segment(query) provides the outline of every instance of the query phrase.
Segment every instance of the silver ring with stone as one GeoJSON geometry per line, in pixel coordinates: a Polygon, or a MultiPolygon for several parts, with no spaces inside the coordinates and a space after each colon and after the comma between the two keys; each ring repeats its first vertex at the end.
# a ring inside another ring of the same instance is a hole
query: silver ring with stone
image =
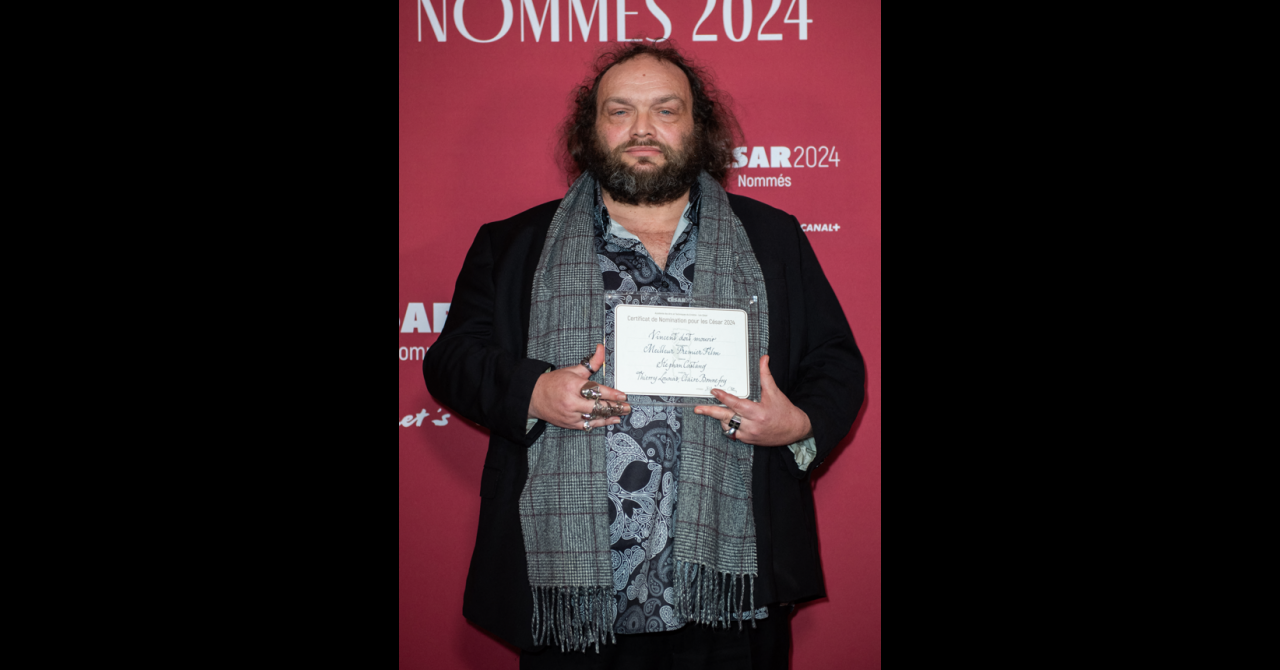
{"type": "Polygon", "coordinates": [[[586,420],[585,422],[584,420],[583,428],[584,432],[589,433],[593,428],[590,424],[590,420],[586,420]]]}
{"type": "Polygon", "coordinates": [[[732,438],[741,426],[741,421],[744,419],[739,414],[735,414],[728,422],[729,428],[722,433],[727,437],[732,438]]]}

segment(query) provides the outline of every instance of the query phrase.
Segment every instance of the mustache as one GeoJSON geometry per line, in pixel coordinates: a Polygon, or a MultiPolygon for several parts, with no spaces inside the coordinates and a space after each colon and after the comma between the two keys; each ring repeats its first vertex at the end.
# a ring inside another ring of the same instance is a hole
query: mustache
{"type": "Polygon", "coordinates": [[[669,146],[656,140],[637,140],[633,139],[615,148],[612,153],[620,154],[631,148],[640,147],[652,147],[657,148],[663,153],[664,157],[670,158],[671,150],[669,146]]]}

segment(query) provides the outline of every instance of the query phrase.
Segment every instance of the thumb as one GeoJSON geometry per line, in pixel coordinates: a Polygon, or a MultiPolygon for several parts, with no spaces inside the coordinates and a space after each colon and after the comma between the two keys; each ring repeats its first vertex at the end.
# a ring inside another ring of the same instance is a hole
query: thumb
{"type": "MultiPolygon", "coordinates": [[[[597,344],[596,350],[590,359],[591,370],[600,370],[605,358],[604,344],[597,344]]],[[[575,365],[572,369],[576,375],[584,379],[588,379],[593,373],[585,367],[581,365],[575,365]]]]}
{"type": "MultiPolygon", "coordinates": [[[[603,363],[605,357],[604,344],[597,344],[595,352],[590,359],[591,369],[598,371],[603,363]]],[[[579,363],[569,368],[573,373],[583,379],[588,379],[593,373],[579,363]]]]}
{"type": "Polygon", "coordinates": [[[760,379],[762,395],[775,393],[779,390],[769,368],[769,356],[765,355],[761,357],[759,365],[760,369],[760,379]]]}

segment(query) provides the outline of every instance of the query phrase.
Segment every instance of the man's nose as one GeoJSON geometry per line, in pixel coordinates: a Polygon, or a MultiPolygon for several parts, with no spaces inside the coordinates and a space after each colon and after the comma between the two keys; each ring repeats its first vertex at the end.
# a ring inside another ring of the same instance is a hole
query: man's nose
{"type": "Polygon", "coordinates": [[[653,125],[647,113],[636,114],[636,119],[632,128],[632,137],[638,139],[651,137],[653,134],[653,125]]]}

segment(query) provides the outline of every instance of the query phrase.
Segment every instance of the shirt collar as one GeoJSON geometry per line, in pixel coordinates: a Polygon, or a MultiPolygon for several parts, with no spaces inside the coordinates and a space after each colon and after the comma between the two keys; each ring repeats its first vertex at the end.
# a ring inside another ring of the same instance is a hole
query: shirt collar
{"type": "MultiPolygon", "coordinates": [[[[638,241],[640,239],[608,216],[607,208],[603,200],[601,188],[597,182],[596,191],[596,203],[595,214],[597,231],[606,243],[613,237],[638,241]]],[[[672,238],[672,246],[690,226],[698,223],[700,209],[700,187],[696,180],[690,188],[689,200],[682,214],[676,230],[672,238]]]]}

